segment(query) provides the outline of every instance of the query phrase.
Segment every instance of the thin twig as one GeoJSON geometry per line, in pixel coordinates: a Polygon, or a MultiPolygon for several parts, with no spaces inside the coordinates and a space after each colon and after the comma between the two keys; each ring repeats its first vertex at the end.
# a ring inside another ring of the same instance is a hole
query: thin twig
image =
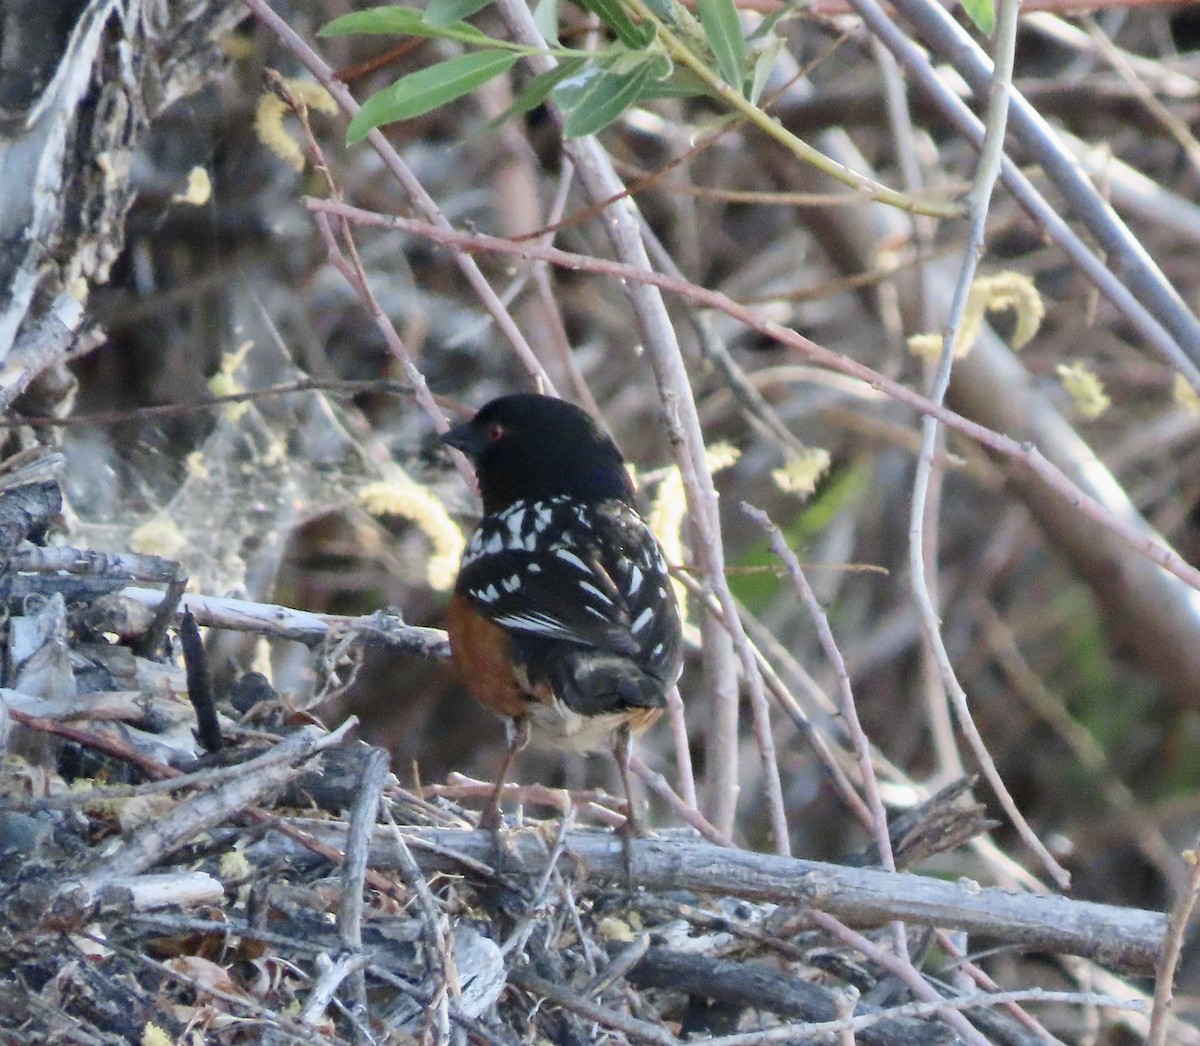
{"type": "MultiPolygon", "coordinates": [[[[906,957],[893,955],[878,947],[867,938],[846,926],[838,919],[823,911],[815,910],[810,913],[815,923],[901,979],[918,998],[941,1004],[943,999],[906,957]]],[[[973,1046],[991,1046],[987,1039],[967,1021],[961,1013],[951,1008],[939,1006],[937,1012],[965,1041],[973,1046]]]]}
{"type": "MultiPolygon", "coordinates": [[[[341,894],[338,917],[338,929],[342,944],[353,955],[361,954],[363,944],[362,939],[363,884],[369,856],[371,831],[376,823],[382,792],[389,774],[390,753],[375,747],[369,752],[362,768],[358,794],[350,815],[346,852],[342,870],[341,894]]],[[[350,1010],[354,1018],[355,1036],[359,1040],[359,1023],[368,1019],[365,978],[360,965],[353,973],[350,987],[352,999],[350,1010]]]]}
{"type": "Polygon", "coordinates": [[[1126,53],[1116,46],[1092,16],[1088,15],[1082,20],[1087,32],[1101,56],[1131,88],[1134,94],[1150,114],[1177,143],[1195,172],[1200,171],[1200,143],[1188,126],[1187,122],[1170,110],[1143,80],[1126,53]]]}
{"type": "Polygon", "coordinates": [[[651,792],[667,803],[676,814],[686,823],[697,830],[702,836],[717,845],[731,847],[736,845],[730,837],[721,832],[693,807],[688,805],[680,796],[671,789],[664,776],[650,768],[640,757],[635,754],[630,757],[630,767],[651,792]]]}
{"type": "MultiPolygon", "coordinates": [[[[915,474],[909,528],[909,561],[912,586],[925,634],[960,725],[983,772],[1015,829],[1062,889],[1068,888],[1070,876],[1037,837],[1008,791],[973,719],[966,694],[958,679],[941,634],[940,615],[931,595],[929,572],[936,569],[936,561],[928,564],[925,532],[929,491],[934,473],[939,429],[937,418],[927,415],[923,421],[922,444],[915,474]]],[[[994,74],[991,78],[984,144],[970,198],[971,223],[967,243],[944,334],[941,353],[929,399],[940,406],[949,385],[959,331],[966,308],[968,295],[984,248],[987,215],[1003,156],[1020,0],[1000,0],[997,10],[994,74]]]]}
{"type": "MultiPolygon", "coordinates": [[[[312,646],[326,642],[334,634],[357,633],[363,642],[384,644],[411,655],[446,661],[450,655],[447,637],[444,630],[407,625],[393,615],[381,613],[360,617],[317,614],[283,606],[229,598],[188,594],[187,606],[200,625],[261,634],[277,638],[294,640],[312,646]]],[[[129,587],[121,590],[121,596],[154,607],[162,601],[164,595],[157,590],[129,587]]]]}
{"type": "MultiPolygon", "coordinates": [[[[363,970],[370,962],[370,957],[364,954],[347,952],[332,960],[324,952],[317,955],[315,961],[319,973],[296,1019],[304,1025],[313,1025],[320,1021],[333,1001],[339,987],[348,978],[361,977],[363,970]]],[[[361,1035],[360,1023],[356,1018],[353,1022],[356,1041],[365,1042],[361,1035]]]]}
{"type": "Polygon", "coordinates": [[[1191,849],[1183,855],[1189,867],[1185,888],[1170,915],[1165,945],[1156,970],[1155,988],[1147,1046],[1165,1046],[1170,1023],[1169,1018],[1174,999],[1173,985],[1175,973],[1182,953],[1185,934],[1200,893],[1200,835],[1191,849]]]}
{"type": "MultiPolygon", "coordinates": [[[[481,1022],[467,1015],[458,1006],[452,1005],[448,1008],[450,1017],[474,1041],[484,1043],[490,1046],[511,1046],[512,1042],[511,1038],[501,1038],[495,1034],[481,1022]]],[[[426,1007],[432,1006],[438,993],[407,981],[381,966],[373,966],[369,972],[371,976],[395,988],[411,997],[426,1007]]]]}
{"type": "MultiPolygon", "coordinates": [[[[388,350],[399,364],[413,391],[416,402],[431,420],[439,435],[449,430],[450,424],[429,388],[424,375],[416,363],[395,326],[384,311],[372,289],[355,243],[350,223],[343,217],[339,222],[345,249],[339,245],[331,227],[329,215],[317,215],[315,220],[326,248],[327,258],[359,297],[380,333],[388,350]]],[[[323,175],[332,200],[344,199],[321,147],[312,130],[306,105],[292,92],[284,78],[272,70],[267,70],[273,89],[286,101],[300,121],[306,144],[316,169],[323,175]]],[[[470,464],[461,452],[455,451],[451,456],[469,488],[475,489],[475,476],[470,464]]]]}
{"type": "Polygon", "coordinates": [[[136,655],[152,659],[158,658],[170,624],[188,583],[189,579],[184,570],[177,566],[175,576],[169,579],[163,600],[155,610],[148,627],[133,647],[136,655]]]}
{"type": "Polygon", "coordinates": [[[828,619],[804,573],[796,554],[788,545],[781,531],[764,511],[743,501],[741,506],[744,513],[767,533],[771,549],[783,562],[790,578],[816,629],[820,644],[832,667],[840,696],[839,708],[856,755],[861,780],[871,814],[871,825],[882,866],[887,871],[896,871],[888,827],[887,816],[878,787],[871,756],[871,745],[859,719],[846,665],[829,625],[828,619]]]}
{"type": "Polygon", "coordinates": [[[673,686],[667,696],[667,717],[671,733],[679,795],[685,805],[693,810],[699,810],[685,710],[678,686],[673,686]]]}
{"type": "MultiPolygon", "coordinates": [[[[874,819],[870,809],[859,794],[842,765],[838,754],[775,671],[759,644],[766,646],[781,658],[790,658],[791,654],[777,642],[767,629],[743,608],[739,606],[739,615],[742,619],[768,688],[783,711],[807,740],[821,761],[840,797],[857,820],[869,831],[874,831],[874,819]]],[[[837,715],[837,706],[794,659],[788,665],[802,681],[814,702],[822,712],[829,716],[837,715]]],[[[928,797],[929,792],[920,788],[895,767],[872,744],[870,751],[872,762],[892,779],[902,781],[916,793],[928,797]]],[[[715,599],[687,574],[678,575],[681,581],[695,597],[715,603],[715,599]]],[[[724,623],[724,615],[719,606],[714,608],[720,622],[724,623]]]]}
{"type": "Polygon", "coordinates": [[[660,1025],[629,1017],[616,1011],[592,1002],[576,993],[525,970],[510,973],[510,982],[525,990],[542,997],[552,1003],[579,1014],[588,1020],[623,1033],[633,1041],[657,1044],[661,1046],[679,1046],[680,1041],[660,1025]]]}
{"type": "Polygon", "coordinates": [[[449,922],[434,898],[424,874],[414,858],[386,803],[381,808],[394,846],[400,873],[406,884],[415,893],[418,906],[422,914],[422,929],[426,944],[427,963],[430,969],[440,965],[432,1006],[436,1025],[438,1046],[449,1040],[451,1000],[456,1007],[460,1001],[460,991],[449,922]]]}
{"type": "MultiPolygon", "coordinates": [[[[348,380],[311,378],[242,392],[211,396],[195,403],[166,403],[119,410],[77,412],[65,417],[25,415],[0,419],[0,430],[24,427],[36,429],[113,425],[165,417],[179,417],[197,413],[216,410],[225,405],[316,392],[349,397],[365,393],[399,396],[410,396],[414,392],[408,384],[391,379],[348,380]]],[[[435,396],[442,406],[457,408],[459,403],[451,397],[435,396]]]]}
{"type": "MultiPolygon", "coordinates": [[[[620,799],[598,790],[571,790],[535,784],[520,784],[505,782],[500,793],[502,802],[546,806],[556,810],[565,817],[573,808],[584,812],[591,818],[610,827],[622,827],[627,819],[615,808],[623,805],[620,799]]],[[[467,798],[488,798],[495,794],[496,788],[495,782],[480,781],[459,772],[450,772],[445,784],[424,785],[422,792],[424,796],[439,796],[455,800],[467,798]]]]}
{"type": "Polygon", "coordinates": [[[913,1002],[831,1021],[788,1024],[755,1032],[717,1037],[709,1040],[709,1046],[757,1046],[761,1043],[793,1042],[803,1038],[819,1038],[847,1030],[856,1032],[889,1019],[908,1018],[925,1018],[950,1010],[1001,1006],[1007,1003],[1026,1002],[1064,1003],[1075,1005],[1092,1005],[1124,1009],[1139,1010],[1143,1008],[1141,1001],[1088,992],[1058,991],[1032,988],[994,992],[982,992],[935,1001],[913,1002]]]}
{"type": "Polygon", "coordinates": [[[630,971],[645,955],[650,945],[650,933],[641,933],[628,945],[615,955],[604,969],[581,987],[580,992],[581,997],[589,999],[601,994],[630,971]]]}
{"type": "Polygon", "coordinates": [[[776,141],[796,157],[855,190],[865,198],[883,203],[914,214],[927,214],[943,218],[960,218],[963,212],[961,203],[917,198],[886,187],[824,155],[784,128],[782,124],[744,96],[739,86],[730,86],[710,68],[710,61],[693,52],[686,42],[669,27],[644,0],[628,0],[644,21],[654,25],[670,56],[707,84],[709,88],[732,111],[737,113],[764,134],[776,141]]]}
{"type": "MultiPolygon", "coordinates": [[[[881,864],[886,871],[896,872],[896,867],[886,814],[873,768],[870,742],[861,724],[847,669],[825,614],[801,567],[797,556],[788,545],[782,533],[765,512],[743,501],[742,510],[768,534],[771,549],[783,562],[801,600],[813,621],[822,648],[832,667],[840,696],[840,710],[857,759],[860,777],[871,817],[871,825],[881,864]]],[[[907,956],[907,940],[903,923],[897,920],[892,926],[895,951],[900,956],[907,956]]]]}
{"type": "Polygon", "coordinates": [[[226,992],[215,986],[210,979],[194,977],[170,964],[149,957],[137,948],[127,947],[109,938],[82,932],[80,935],[155,972],[158,976],[187,987],[201,1000],[207,997],[223,1002],[237,1012],[243,1012],[261,1021],[268,1028],[274,1028],[284,1035],[324,1046],[336,1046],[345,1042],[341,1037],[325,1035],[256,1001],[251,996],[226,992]]]}
{"type": "Polygon", "coordinates": [[[530,935],[536,927],[536,919],[544,903],[551,882],[557,871],[557,863],[565,849],[567,832],[573,827],[575,811],[573,806],[559,822],[552,847],[542,875],[533,892],[533,897],[506,940],[500,946],[500,953],[506,956],[512,954],[519,956],[523,954],[530,935]]]}
{"type": "Polygon", "coordinates": [[[0,347],[0,412],[5,412],[15,399],[44,371],[65,359],[74,342],[84,318],[83,304],[65,292],[59,295],[45,312],[29,325],[13,345],[0,347]]]}
{"type": "MultiPolygon", "coordinates": [[[[956,960],[955,968],[963,972],[970,981],[989,992],[996,993],[1001,991],[1000,986],[975,963],[968,959],[954,938],[967,936],[939,930],[936,935],[938,941],[951,957],[956,960]]],[[[1063,1042],[1054,1036],[1038,1021],[1022,1007],[1011,1001],[1002,1004],[1007,1012],[1017,1021],[1049,1046],[1066,1046],[1063,1042]]],[[[1139,1009],[1145,1011],[1145,1001],[1138,997],[1139,1009]]]]}
{"type": "Polygon", "coordinates": [[[182,802],[169,812],[146,825],[130,837],[117,849],[93,861],[83,874],[85,880],[101,881],[112,877],[138,874],[169,855],[197,835],[252,807],[261,798],[279,789],[303,770],[303,764],[325,748],[338,744],[355,722],[352,717],[335,732],[327,733],[316,727],[303,727],[279,742],[276,758],[258,763],[248,772],[239,773],[212,790],[203,792],[182,802]]]}

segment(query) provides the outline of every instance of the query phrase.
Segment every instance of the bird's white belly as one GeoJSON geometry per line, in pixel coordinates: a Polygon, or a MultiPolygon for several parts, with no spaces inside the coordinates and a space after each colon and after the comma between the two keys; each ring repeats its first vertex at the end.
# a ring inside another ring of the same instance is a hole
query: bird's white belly
{"type": "Polygon", "coordinates": [[[623,712],[610,712],[588,717],[573,711],[560,701],[555,700],[551,703],[531,702],[527,714],[531,729],[531,739],[533,743],[580,752],[591,752],[611,747],[614,731],[628,720],[628,714],[623,712]]]}

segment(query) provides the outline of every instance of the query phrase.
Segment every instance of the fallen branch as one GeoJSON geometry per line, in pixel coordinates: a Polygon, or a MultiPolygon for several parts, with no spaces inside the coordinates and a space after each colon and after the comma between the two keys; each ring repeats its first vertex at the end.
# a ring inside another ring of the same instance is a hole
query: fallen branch
{"type": "MultiPolygon", "coordinates": [[[[1167,932],[1163,913],[983,887],[969,881],[949,882],[915,875],[884,872],[720,847],[687,839],[661,837],[636,840],[630,845],[634,881],[646,890],[692,891],[822,910],[856,927],[882,926],[898,918],[916,924],[951,928],[1032,950],[1079,955],[1119,967],[1153,969],[1167,932]]],[[[422,871],[463,871],[459,855],[474,863],[492,861],[496,842],[491,832],[416,827],[404,833],[422,871]]],[[[577,875],[595,881],[623,881],[625,866],[621,841],[608,832],[574,831],[567,838],[565,853],[575,862],[577,875]]],[[[543,875],[547,851],[542,832],[534,828],[505,832],[505,873],[534,878],[543,875]]],[[[293,821],[315,839],[335,848],[344,845],[346,826],[326,821],[293,821]]],[[[370,865],[379,870],[397,869],[399,857],[386,831],[375,832],[370,865]]]]}

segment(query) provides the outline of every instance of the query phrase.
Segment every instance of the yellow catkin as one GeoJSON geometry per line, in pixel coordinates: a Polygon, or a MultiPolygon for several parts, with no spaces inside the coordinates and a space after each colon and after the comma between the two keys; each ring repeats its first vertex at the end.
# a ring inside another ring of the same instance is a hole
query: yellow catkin
{"type": "MultiPolygon", "coordinates": [[[[297,171],[302,171],[305,163],[305,154],[299,144],[285,128],[284,119],[290,112],[289,106],[275,94],[269,92],[262,95],[257,108],[255,120],[255,131],[260,141],[297,171]]],[[[287,78],[284,82],[293,96],[309,108],[331,115],[337,113],[337,104],[325,88],[313,81],[287,78]]]]}
{"type": "Polygon", "coordinates": [[[1176,402],[1194,416],[1200,414],[1200,394],[1183,374],[1177,373],[1174,378],[1173,385],[1173,396],[1176,402]]]}
{"type": "MultiPolygon", "coordinates": [[[[1016,321],[1011,340],[1013,349],[1021,349],[1035,336],[1044,317],[1045,307],[1032,279],[1025,274],[1009,271],[978,278],[972,285],[954,348],[955,359],[966,355],[978,339],[986,313],[1005,310],[1014,310],[1016,321]]],[[[929,362],[936,362],[941,353],[942,339],[939,334],[922,333],[908,337],[907,342],[910,353],[929,362]]]]}
{"type": "Polygon", "coordinates": [[[144,1026],[140,1041],[140,1046],[174,1046],[174,1039],[160,1027],[152,1023],[148,1023],[144,1026]]]}
{"type": "MultiPolygon", "coordinates": [[[[662,546],[667,562],[676,566],[684,561],[682,530],[687,511],[687,504],[682,476],[679,467],[670,468],[660,484],[646,521],[662,546]]],[[[720,443],[706,449],[706,460],[710,472],[714,474],[733,465],[740,456],[740,451],[730,444],[720,443]]],[[[683,621],[687,620],[686,588],[680,582],[673,579],[683,621]]]]}
{"type": "Polygon", "coordinates": [[[1104,389],[1103,383],[1088,367],[1084,362],[1080,361],[1072,364],[1060,364],[1056,369],[1065,390],[1071,398],[1078,413],[1085,418],[1090,420],[1100,417],[1111,405],[1111,401],[1104,389]]]}
{"type": "Polygon", "coordinates": [[[174,520],[160,514],[150,518],[135,530],[130,537],[130,548],[140,554],[174,558],[187,545],[187,538],[174,520]]]}
{"type": "Polygon", "coordinates": [[[218,864],[218,873],[222,879],[230,880],[247,878],[252,872],[252,867],[243,853],[236,850],[231,850],[221,855],[218,864]]]}
{"type": "MultiPolygon", "coordinates": [[[[247,340],[236,349],[224,355],[218,371],[208,380],[208,388],[211,394],[218,397],[240,394],[247,391],[236,375],[254,345],[253,341],[247,340]]],[[[249,408],[249,403],[227,403],[223,409],[226,419],[232,422],[239,420],[249,408]]]]}
{"type": "Polygon", "coordinates": [[[206,170],[200,166],[194,166],[189,173],[187,183],[184,191],[173,196],[171,201],[194,206],[202,206],[210,201],[212,194],[212,183],[206,170]]]}
{"type": "Polygon", "coordinates": [[[453,585],[465,542],[461,531],[433,493],[410,478],[399,467],[393,467],[384,479],[364,485],[358,492],[359,502],[368,513],[375,516],[389,514],[408,519],[428,537],[434,548],[426,566],[426,578],[431,587],[439,591],[449,590],[453,585]]]}
{"type": "Polygon", "coordinates": [[[771,478],[783,492],[808,496],[815,490],[817,483],[830,467],[831,459],[829,452],[822,448],[808,448],[791,456],[784,466],[771,472],[771,478]]]}

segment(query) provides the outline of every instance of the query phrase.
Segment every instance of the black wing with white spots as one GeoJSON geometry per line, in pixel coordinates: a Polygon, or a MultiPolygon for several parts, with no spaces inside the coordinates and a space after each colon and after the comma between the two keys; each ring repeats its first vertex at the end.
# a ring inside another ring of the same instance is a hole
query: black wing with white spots
{"type": "Polygon", "coordinates": [[[519,636],[549,641],[560,658],[584,648],[627,659],[666,688],[676,682],[682,657],[677,604],[660,547],[644,521],[629,506],[615,499],[587,505],[562,496],[534,502],[518,501],[501,512],[486,516],[473,534],[464,555],[456,588],[480,614],[519,636]]]}

